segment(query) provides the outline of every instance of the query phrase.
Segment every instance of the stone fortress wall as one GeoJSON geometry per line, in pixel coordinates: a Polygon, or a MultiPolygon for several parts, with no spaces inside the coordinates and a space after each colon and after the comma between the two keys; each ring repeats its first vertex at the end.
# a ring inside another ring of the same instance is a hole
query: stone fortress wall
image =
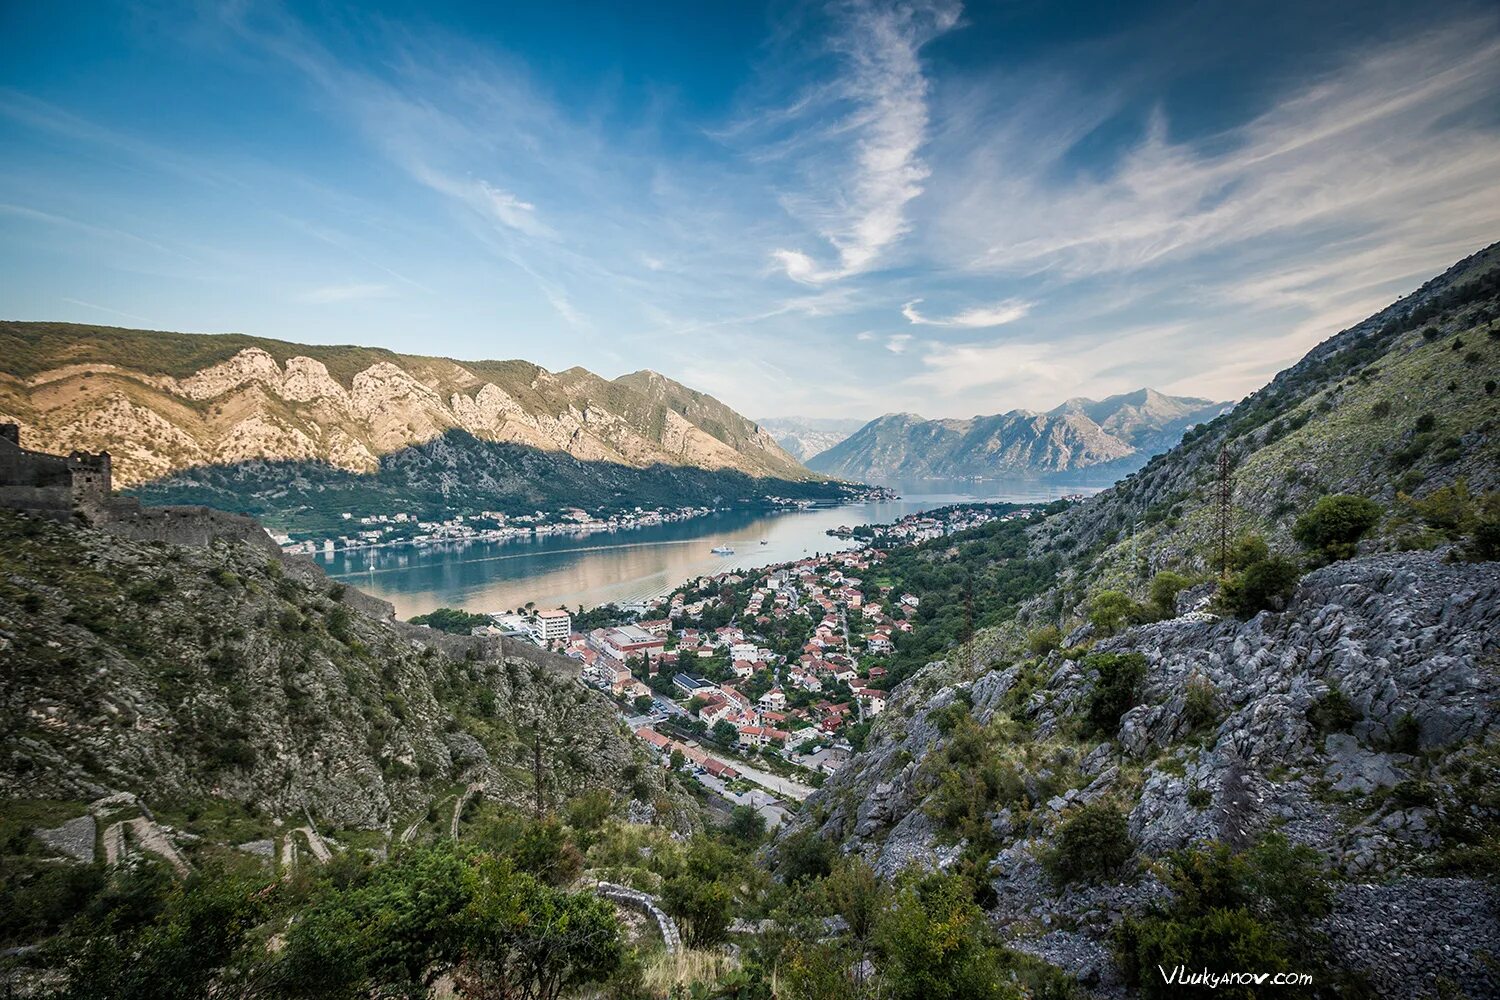
{"type": "Polygon", "coordinates": [[[75,451],[66,457],[28,450],[21,445],[20,426],[14,423],[0,424],[0,506],[66,519],[76,513],[91,514],[101,511],[108,503],[111,493],[111,463],[108,451],[97,454],[75,451]]]}

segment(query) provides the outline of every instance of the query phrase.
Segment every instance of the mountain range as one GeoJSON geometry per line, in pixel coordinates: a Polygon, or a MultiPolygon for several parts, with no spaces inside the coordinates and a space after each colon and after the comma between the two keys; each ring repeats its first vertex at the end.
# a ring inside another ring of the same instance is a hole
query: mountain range
{"type": "Polygon", "coordinates": [[[556,373],[522,360],[465,362],[350,346],[312,346],[239,335],[195,335],[52,323],[3,322],[0,330],[0,414],[23,423],[29,439],[45,450],[111,450],[117,485],[133,486],[195,466],[262,460],[319,461],[350,472],[373,473],[381,457],[460,430],[479,438],[637,468],[659,465],[735,471],[752,476],[803,480],[815,478],[761,429],[726,406],[655,372],[639,371],[610,381],[579,367],[556,373]]]}
{"type": "Polygon", "coordinates": [[[989,416],[931,420],[909,413],[893,413],[877,418],[831,448],[806,460],[810,468],[833,476],[862,481],[899,479],[1037,476],[1086,470],[1123,475],[1176,443],[1188,428],[1217,416],[1228,404],[1192,397],[1175,397],[1147,388],[1097,401],[1078,396],[1044,413],[1019,409],[989,416]]]}
{"type": "Polygon", "coordinates": [[[856,418],[815,418],[790,416],[761,418],[757,421],[760,427],[770,433],[782,448],[804,463],[813,457],[832,448],[866,425],[866,421],[856,418]]]}

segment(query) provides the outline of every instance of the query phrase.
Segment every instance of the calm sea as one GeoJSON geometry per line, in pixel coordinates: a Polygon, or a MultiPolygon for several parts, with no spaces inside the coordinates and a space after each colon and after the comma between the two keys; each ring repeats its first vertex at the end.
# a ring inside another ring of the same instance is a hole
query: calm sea
{"type": "Polygon", "coordinates": [[[908,514],[967,500],[1046,501],[1066,493],[1092,490],[1032,483],[923,482],[909,485],[901,500],[772,513],[724,512],[684,522],[584,535],[552,535],[531,539],[366,549],[318,557],[330,575],[393,603],[401,619],[447,606],[475,612],[508,611],[532,602],[541,607],[565,605],[571,608],[645,599],[661,595],[698,576],[794,560],[807,555],[844,550],[852,544],[825,534],[836,526],[889,522],[908,514]],[[727,544],[736,550],[733,556],[714,555],[710,550],[727,544]]]}

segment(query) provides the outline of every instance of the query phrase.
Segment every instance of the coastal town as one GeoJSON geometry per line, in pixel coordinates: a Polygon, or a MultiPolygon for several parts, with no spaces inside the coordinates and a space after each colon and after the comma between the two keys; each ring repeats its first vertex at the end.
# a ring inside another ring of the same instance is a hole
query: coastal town
{"type": "MultiPolygon", "coordinates": [[[[340,516],[348,531],[328,537],[295,539],[286,533],[274,533],[272,537],[287,554],[326,555],[339,551],[406,545],[420,546],[453,543],[516,541],[552,535],[582,536],[602,532],[612,532],[689,520],[713,513],[714,508],[695,506],[675,508],[641,508],[606,515],[589,513],[576,507],[554,512],[537,511],[514,516],[488,509],[472,515],[454,514],[444,519],[426,520],[405,512],[365,515],[344,512],[340,516]]],[[[802,506],[807,501],[784,501],[788,506],[802,506]]]]}
{"type": "Polygon", "coordinates": [[[919,596],[897,590],[880,572],[889,550],[1001,520],[1029,519],[1039,508],[1006,504],[965,504],[910,515],[890,524],[847,529],[855,548],[746,571],[700,576],[641,608],[599,608],[588,614],[595,626],[575,629],[573,614],[563,608],[495,613],[472,631],[524,639],[579,661],[581,682],[610,694],[635,736],[658,753],[662,761],[732,802],[754,805],[774,826],[792,801],[801,801],[862,748],[872,720],[886,710],[888,659],[921,610],[919,596]]]}

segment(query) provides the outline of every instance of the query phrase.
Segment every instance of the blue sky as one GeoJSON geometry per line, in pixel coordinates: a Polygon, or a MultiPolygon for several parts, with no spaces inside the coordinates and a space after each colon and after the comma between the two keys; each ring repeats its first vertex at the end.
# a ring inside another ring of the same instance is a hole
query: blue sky
{"type": "Polygon", "coordinates": [[[0,316],[206,332],[243,332],[304,342],[366,344],[461,358],[525,357],[555,370],[579,364],[609,376],[649,366],[710,392],[749,415],[871,416],[894,409],[957,417],[1151,387],[1229,400],[1247,393],[1327,336],[1500,235],[1500,9],[1487,3],[1053,4],[866,3],[282,4],[241,0],[220,4],[0,4],[0,316]]]}

